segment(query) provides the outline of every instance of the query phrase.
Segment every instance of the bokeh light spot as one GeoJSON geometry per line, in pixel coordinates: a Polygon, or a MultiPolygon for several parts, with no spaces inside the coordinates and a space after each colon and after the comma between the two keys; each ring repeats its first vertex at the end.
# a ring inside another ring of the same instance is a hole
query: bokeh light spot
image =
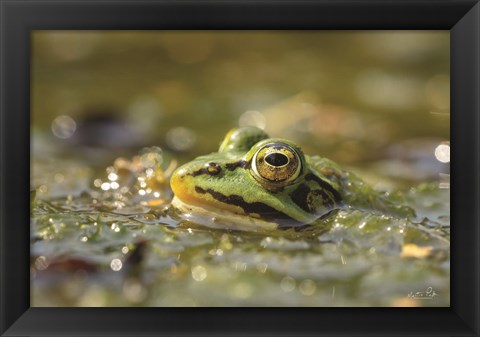
{"type": "Polygon", "coordinates": [[[239,126],[253,126],[257,127],[261,129],[265,129],[266,125],[266,120],[265,116],[261,113],[257,111],[255,111],[249,110],[251,111],[247,111],[240,116],[239,121],[239,126]]]}
{"type": "Polygon", "coordinates": [[[300,283],[299,288],[301,293],[306,296],[310,296],[314,294],[316,290],[316,286],[315,282],[309,279],[306,279],[300,283]]]}
{"type": "Polygon", "coordinates": [[[281,289],[285,292],[290,292],[294,290],[296,286],[296,280],[288,275],[281,280],[280,285],[281,289]]]}
{"type": "Polygon", "coordinates": [[[113,259],[110,264],[110,268],[114,271],[120,271],[122,269],[123,265],[121,260],[116,258],[117,259],[113,259]]]}
{"type": "Polygon", "coordinates": [[[60,115],[55,118],[52,123],[51,126],[52,133],[58,138],[64,139],[68,139],[69,138],[75,133],[76,129],[76,123],[74,119],[68,116],[64,115],[60,115]]]}
{"type": "Polygon", "coordinates": [[[195,281],[199,281],[200,282],[206,279],[207,275],[207,271],[204,266],[199,265],[194,267],[193,267],[191,271],[192,277],[195,281]]]}
{"type": "Polygon", "coordinates": [[[185,127],[177,127],[168,131],[166,135],[166,141],[169,147],[175,150],[180,151],[185,151],[191,149],[195,144],[197,139],[196,135],[192,130],[185,127]]]}
{"type": "Polygon", "coordinates": [[[443,163],[447,163],[450,162],[450,146],[447,144],[441,144],[437,146],[435,150],[435,156],[437,160],[443,163]]]}

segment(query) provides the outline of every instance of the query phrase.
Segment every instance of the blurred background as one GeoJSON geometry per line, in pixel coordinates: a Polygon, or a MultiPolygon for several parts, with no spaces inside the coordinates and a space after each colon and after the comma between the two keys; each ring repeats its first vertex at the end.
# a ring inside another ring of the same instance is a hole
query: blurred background
{"type": "Polygon", "coordinates": [[[403,179],[425,179],[448,171],[446,154],[449,150],[449,31],[37,31],[32,34],[31,119],[34,136],[33,153],[47,153],[58,147],[67,155],[73,151],[94,164],[103,165],[112,161],[116,156],[135,152],[142,147],[156,145],[182,162],[201,154],[215,151],[227,131],[237,125],[255,125],[266,130],[271,136],[289,138],[299,143],[306,153],[326,156],[345,165],[368,166],[375,160],[380,169],[403,179]]]}

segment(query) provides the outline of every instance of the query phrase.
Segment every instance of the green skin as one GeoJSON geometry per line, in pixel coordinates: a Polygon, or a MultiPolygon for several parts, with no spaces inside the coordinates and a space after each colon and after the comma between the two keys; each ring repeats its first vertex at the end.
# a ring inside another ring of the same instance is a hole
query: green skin
{"type": "Polygon", "coordinates": [[[199,157],[177,169],[172,176],[171,185],[176,197],[172,204],[192,205],[206,210],[211,213],[218,211],[232,213],[232,221],[239,217],[247,217],[277,224],[281,228],[295,227],[310,224],[326,217],[342,207],[350,207],[377,211],[383,214],[406,216],[410,212],[403,207],[396,206],[386,199],[384,195],[374,190],[353,174],[343,170],[331,160],[317,156],[305,156],[297,145],[285,139],[271,138],[262,130],[252,127],[244,127],[230,131],[220,146],[219,152],[199,157]],[[298,175],[286,182],[272,182],[261,179],[252,164],[258,151],[271,143],[288,145],[297,155],[301,164],[298,175]]]}

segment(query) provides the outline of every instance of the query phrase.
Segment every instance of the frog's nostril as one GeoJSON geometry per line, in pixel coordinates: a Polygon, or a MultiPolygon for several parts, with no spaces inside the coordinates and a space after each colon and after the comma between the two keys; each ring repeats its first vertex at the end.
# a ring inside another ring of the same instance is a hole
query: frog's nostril
{"type": "Polygon", "coordinates": [[[272,166],[278,167],[286,165],[289,161],[288,157],[281,153],[271,153],[265,157],[265,161],[272,166]]]}
{"type": "Polygon", "coordinates": [[[220,173],[221,171],[221,167],[217,163],[211,162],[204,166],[206,166],[206,170],[209,175],[216,175],[220,173]]]}

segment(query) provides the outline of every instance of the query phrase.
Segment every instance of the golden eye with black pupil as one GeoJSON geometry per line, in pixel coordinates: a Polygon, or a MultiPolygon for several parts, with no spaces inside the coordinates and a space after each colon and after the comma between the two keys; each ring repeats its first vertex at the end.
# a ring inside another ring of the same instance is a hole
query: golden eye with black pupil
{"type": "Polygon", "coordinates": [[[296,150],[289,145],[284,143],[270,143],[259,149],[254,155],[252,159],[252,164],[251,173],[255,179],[264,185],[275,187],[283,186],[295,180],[299,175],[301,171],[301,160],[296,150]]]}
{"type": "Polygon", "coordinates": [[[276,167],[280,167],[285,165],[289,163],[289,158],[285,155],[281,153],[270,153],[272,154],[268,154],[265,158],[265,162],[270,165],[276,167]]]}

